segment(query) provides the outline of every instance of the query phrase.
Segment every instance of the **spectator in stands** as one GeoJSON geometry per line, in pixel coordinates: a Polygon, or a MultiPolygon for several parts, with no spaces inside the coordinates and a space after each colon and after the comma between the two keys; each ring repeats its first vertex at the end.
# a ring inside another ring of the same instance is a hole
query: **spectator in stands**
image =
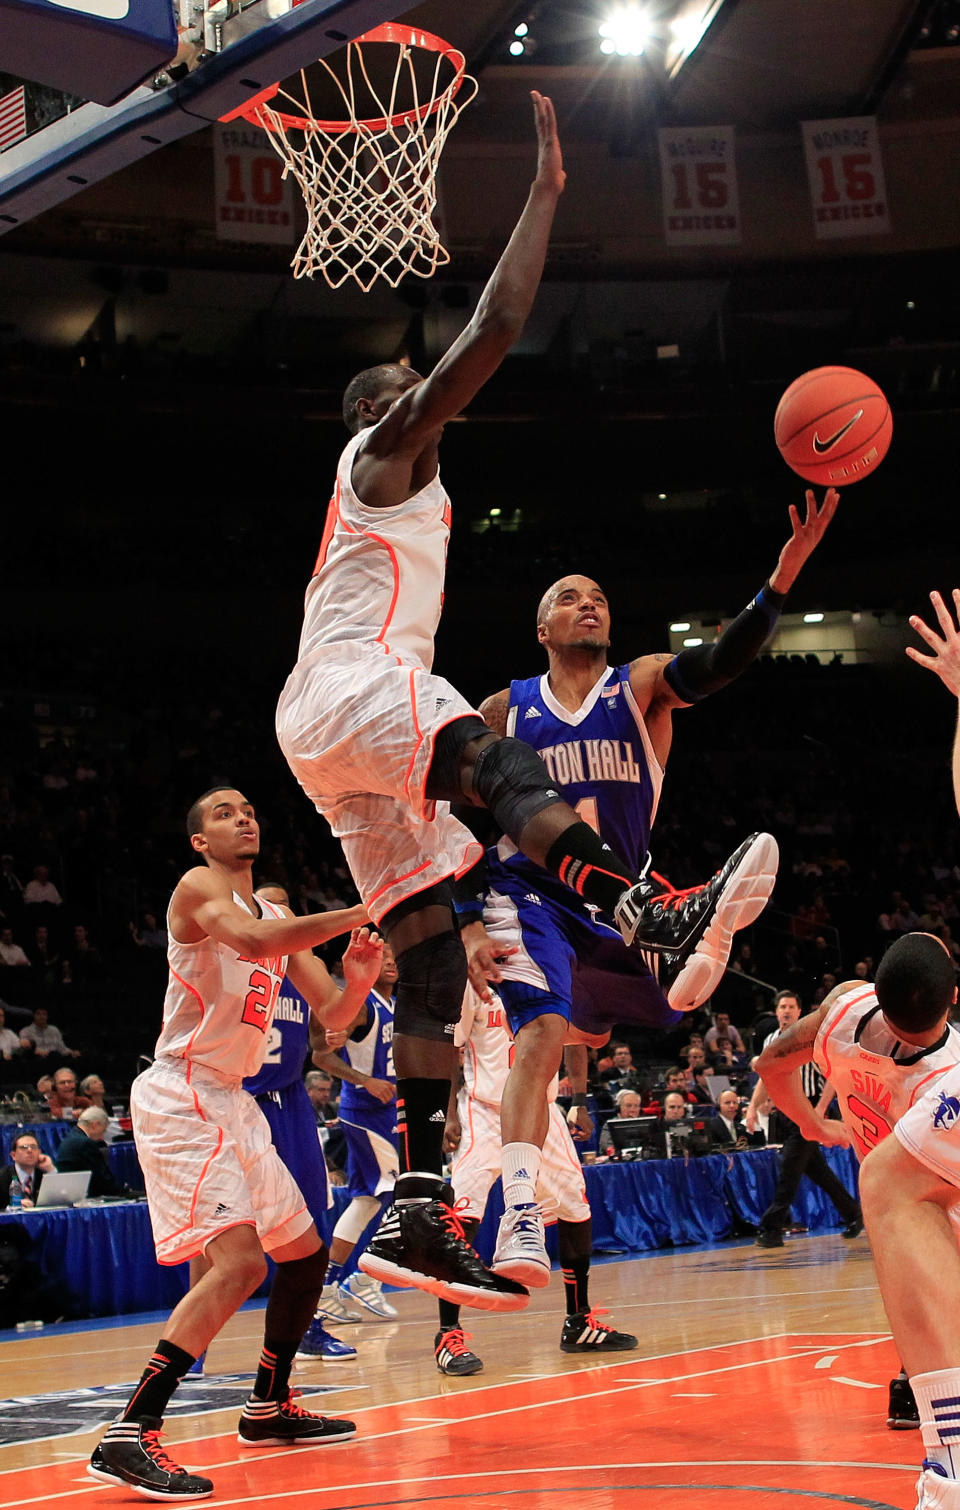
{"type": "Polygon", "coordinates": [[[20,1031],[20,1047],[26,1052],[38,1058],[52,1056],[71,1057],[76,1058],[80,1057],[80,1051],[68,1047],[65,1043],[59,1028],[49,1023],[49,1013],[46,1007],[37,1007],[33,1013],[33,1021],[20,1031]]]}
{"type": "Polygon", "coordinates": [[[10,1061],[14,1055],[19,1053],[21,1049],[20,1038],[14,1031],[6,1026],[6,1015],[4,1007],[0,1004],[0,1056],[6,1061],[10,1061]]]}
{"type": "Polygon", "coordinates": [[[690,1087],[695,1097],[697,1103],[710,1105],[713,1101],[713,1097],[709,1082],[712,1071],[711,1067],[704,1063],[696,1065],[693,1069],[693,1077],[690,1087]]]}
{"type": "Polygon", "coordinates": [[[53,1078],[48,1073],[40,1077],[36,1084],[36,1092],[39,1099],[49,1113],[50,1102],[54,1094],[53,1078]]]}
{"type": "Polygon", "coordinates": [[[686,1070],[679,1066],[667,1070],[665,1078],[665,1095],[674,1094],[680,1094],[686,1103],[691,1104],[695,1103],[698,1098],[692,1091],[687,1088],[687,1079],[686,1070]]]}
{"type": "Polygon", "coordinates": [[[736,1026],[731,1023],[729,1012],[720,1009],[715,1012],[712,1025],[707,1031],[704,1037],[704,1047],[708,1054],[716,1051],[719,1037],[726,1036],[729,1040],[734,1050],[739,1053],[745,1052],[743,1040],[736,1026]]]}
{"type": "Polygon", "coordinates": [[[102,957],[99,949],[91,942],[86,925],[76,924],[73,929],[72,942],[64,964],[64,983],[83,987],[99,980],[102,975],[102,957]]]}
{"type": "Polygon", "coordinates": [[[23,949],[14,939],[13,929],[7,925],[0,929],[0,965],[10,968],[23,967],[30,968],[30,961],[23,949]]]}
{"type": "Polygon", "coordinates": [[[99,1108],[107,1112],[108,1116],[113,1116],[113,1110],[111,1106],[106,1100],[104,1083],[101,1077],[95,1073],[91,1073],[82,1080],[79,1087],[81,1097],[85,1098],[88,1104],[99,1108]]]}
{"type": "Polygon", "coordinates": [[[730,1037],[722,1035],[717,1038],[715,1051],[710,1057],[710,1070],[716,1074],[725,1074],[730,1070],[735,1070],[744,1066],[746,1062],[746,1054],[734,1052],[730,1037]]]}
{"type": "Polygon", "coordinates": [[[66,1134],[57,1151],[56,1165],[58,1172],[92,1172],[88,1195],[93,1196],[121,1195],[124,1191],[108,1166],[104,1144],[109,1118],[104,1110],[91,1106],[81,1112],[76,1125],[66,1134]]]}
{"type": "MultiPolygon", "coordinates": [[[[687,1091],[695,1091],[698,1072],[702,1075],[706,1070],[706,1059],[704,1047],[692,1042],[686,1050],[687,1066],[685,1078],[685,1084],[687,1091]]],[[[712,1099],[707,1095],[706,1100],[712,1099]]],[[[680,1051],[682,1056],[684,1051],[680,1051]]]]}
{"type": "Polygon", "coordinates": [[[58,1069],[53,1076],[53,1093],[48,1103],[52,1117],[59,1120],[76,1121],[80,1113],[92,1104],[86,1096],[78,1094],[76,1077],[73,1070],[64,1067],[58,1069]]]}
{"type": "Polygon", "coordinates": [[[9,1205],[10,1188],[14,1179],[19,1180],[23,1193],[22,1206],[30,1210],[34,1206],[44,1174],[52,1171],[55,1167],[50,1156],[42,1152],[34,1134],[22,1132],[14,1139],[11,1149],[11,1162],[0,1170],[0,1209],[7,1209],[9,1205]]]}
{"type": "Polygon", "coordinates": [[[63,899],[57,888],[50,878],[48,866],[38,865],[34,868],[32,878],[27,884],[24,890],[24,903],[26,907],[58,907],[62,905],[63,899]]]}
{"type": "Polygon", "coordinates": [[[621,1089],[615,1097],[616,1107],[615,1115],[608,1119],[601,1130],[598,1145],[598,1151],[601,1155],[610,1153],[612,1145],[612,1135],[610,1131],[610,1123],[638,1117],[641,1113],[641,1096],[633,1089],[621,1089]]]}
{"type": "Polygon", "coordinates": [[[304,1083],[313,1106],[318,1126],[324,1126],[338,1119],[338,1105],[333,1096],[333,1081],[331,1076],[324,1071],[312,1069],[305,1077],[304,1083]]]}
{"type": "Polygon", "coordinates": [[[51,988],[61,984],[63,970],[63,964],[60,952],[51,940],[48,925],[39,923],[34,929],[32,943],[28,951],[31,963],[45,986],[51,988]]]}
{"type": "Polygon", "coordinates": [[[167,944],[167,931],[165,927],[159,926],[156,915],[145,911],[141,925],[139,929],[134,921],[129,923],[129,931],[134,944],[141,948],[166,952],[167,944]]]}
{"type": "Polygon", "coordinates": [[[602,1083],[614,1083],[621,1089],[630,1088],[636,1090],[640,1089],[641,1072],[634,1063],[631,1049],[625,1041],[615,1041],[610,1046],[612,1062],[609,1068],[602,1071],[600,1077],[602,1083]]]}

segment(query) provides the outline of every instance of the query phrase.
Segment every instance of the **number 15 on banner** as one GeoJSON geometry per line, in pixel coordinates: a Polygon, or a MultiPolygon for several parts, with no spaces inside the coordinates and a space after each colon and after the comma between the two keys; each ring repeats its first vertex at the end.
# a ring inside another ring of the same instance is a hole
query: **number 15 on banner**
{"type": "Polygon", "coordinates": [[[802,122],[804,145],[816,239],[832,239],[889,233],[891,228],[885,186],[883,167],[875,116],[802,122]]]}
{"type": "Polygon", "coordinates": [[[658,132],[663,200],[664,237],[669,246],[695,246],[739,243],[740,223],[733,126],[688,128],[663,128],[658,132]]]}

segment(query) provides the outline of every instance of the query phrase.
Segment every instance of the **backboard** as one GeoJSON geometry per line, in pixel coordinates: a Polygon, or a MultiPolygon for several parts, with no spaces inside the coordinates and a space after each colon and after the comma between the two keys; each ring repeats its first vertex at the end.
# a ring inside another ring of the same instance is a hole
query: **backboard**
{"type": "MultiPolygon", "coordinates": [[[[404,0],[259,0],[243,7],[239,0],[178,0],[178,50],[168,66],[114,105],[96,105],[49,87],[0,73],[0,235],[164,145],[218,120],[270,85],[343,46],[350,39],[398,15],[404,0]]],[[[41,60],[35,71],[52,76],[41,60]]]]}

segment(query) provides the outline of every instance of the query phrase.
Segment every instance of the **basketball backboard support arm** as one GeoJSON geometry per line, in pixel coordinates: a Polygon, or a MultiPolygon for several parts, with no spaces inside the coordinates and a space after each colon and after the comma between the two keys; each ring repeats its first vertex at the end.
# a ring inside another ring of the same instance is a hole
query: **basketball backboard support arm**
{"type": "Polygon", "coordinates": [[[375,26],[396,17],[405,0],[308,0],[210,57],[191,73],[158,89],[141,87],[112,107],[87,103],[0,155],[0,236],[74,195],[82,189],[139,160],[164,145],[212,123],[264,89],[375,26]]]}

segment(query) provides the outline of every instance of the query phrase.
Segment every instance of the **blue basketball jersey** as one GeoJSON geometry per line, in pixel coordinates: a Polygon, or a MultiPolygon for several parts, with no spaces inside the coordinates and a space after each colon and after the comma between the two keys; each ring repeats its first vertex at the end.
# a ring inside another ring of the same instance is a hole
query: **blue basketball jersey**
{"type": "MultiPolygon", "coordinates": [[[[396,1079],[393,1059],[394,1008],[392,1003],[372,990],[367,997],[368,1020],[366,1029],[359,1029],[359,1036],[348,1039],[338,1052],[354,1070],[366,1075],[392,1082],[396,1079]]],[[[351,1084],[344,1080],[341,1085],[339,1109],[341,1120],[380,1132],[384,1137],[392,1137],[396,1126],[396,1102],[384,1103],[360,1086],[351,1084]]]]}
{"type": "Polygon", "coordinates": [[[243,1081],[244,1089],[254,1096],[283,1089],[302,1078],[304,1063],[309,1051],[309,1005],[288,978],[284,977],[271,1028],[268,1037],[265,1057],[261,1070],[243,1081]]]}
{"type": "MultiPolygon", "coordinates": [[[[607,668],[575,713],[563,707],[550,690],[548,675],[511,682],[507,732],[536,748],[566,802],[639,874],[646,860],[652,824],[662,784],[662,772],[656,760],[641,713],[629,685],[629,666],[607,668]]],[[[507,870],[526,877],[537,890],[572,901],[572,893],[563,884],[518,852],[509,840],[503,839],[495,853],[507,870]]]]}

